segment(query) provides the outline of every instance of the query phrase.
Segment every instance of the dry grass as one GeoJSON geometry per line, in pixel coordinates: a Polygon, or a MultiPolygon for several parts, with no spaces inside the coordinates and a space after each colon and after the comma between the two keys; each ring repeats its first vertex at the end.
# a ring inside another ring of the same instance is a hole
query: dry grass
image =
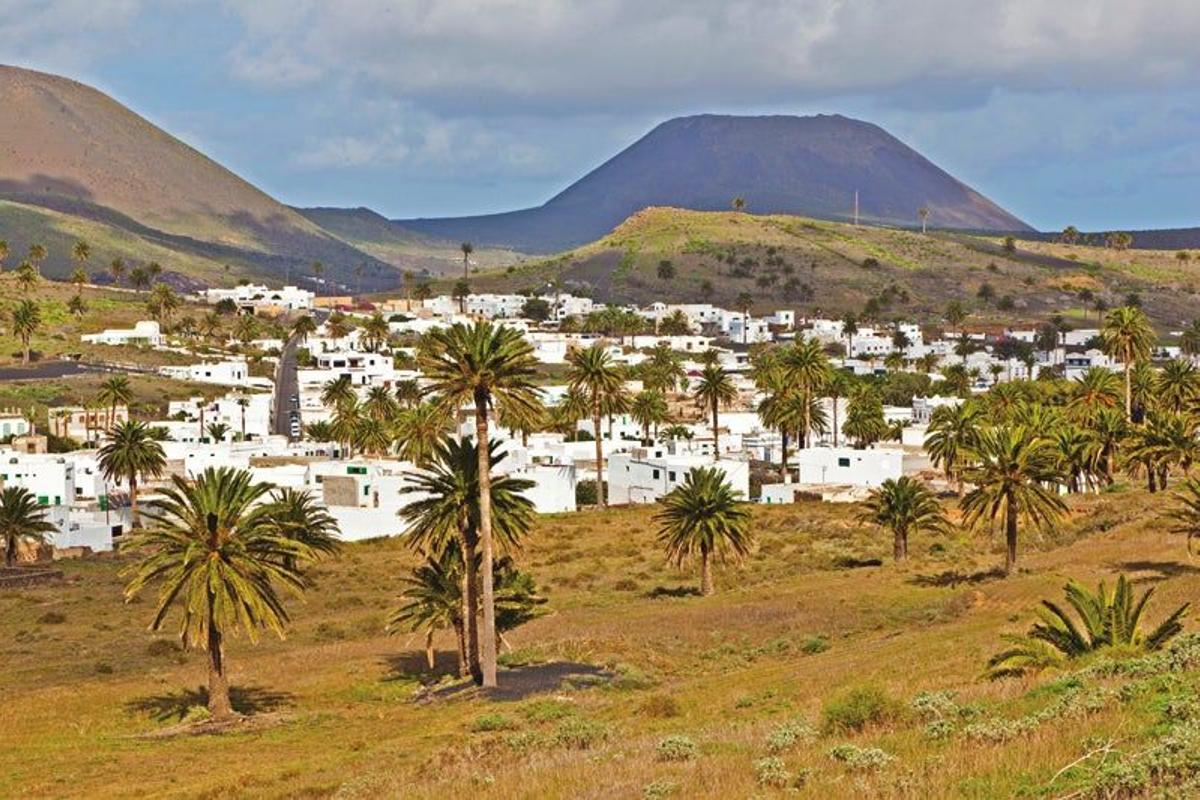
{"type": "Polygon", "coordinates": [[[1022,630],[1036,601],[1056,594],[1067,576],[1089,580],[1123,570],[1159,587],[1157,611],[1194,595],[1196,577],[1179,540],[1163,534],[1149,497],[1129,491],[1075,500],[1070,518],[1055,537],[1025,539],[1023,572],[1002,581],[985,575],[1000,559],[993,542],[965,536],[915,541],[910,564],[888,564],[886,538],[853,522],[853,508],[813,504],[753,509],[759,549],[746,565],[718,570],[718,596],[706,599],[684,593],[696,577],[664,566],[646,507],[541,518],[521,558],[545,587],[554,612],[509,635],[521,659],[566,659],[608,666],[619,676],[615,684],[515,702],[458,699],[422,705],[410,701],[420,684],[418,639],[384,635],[384,621],[411,556],[397,540],[362,543],[314,571],[315,587],[295,609],[288,641],[238,642],[231,652],[233,679],[245,704],[282,716],[280,724],[252,733],[147,740],[143,734],[169,728],[198,697],[204,662],[169,645],[170,635],[146,633],[151,601],[122,604],[117,560],[66,562],[67,584],[0,595],[0,660],[6,666],[0,696],[0,796],[443,797],[487,794],[500,797],[740,797],[786,793],[757,783],[755,762],[774,754],[790,774],[809,770],[798,796],[940,798],[1055,794],[1046,782],[1095,736],[1137,736],[1153,715],[1138,706],[1111,706],[1085,718],[1066,718],[1004,744],[929,740],[912,719],[886,723],[852,735],[819,736],[773,752],[767,741],[781,724],[804,720],[816,728],[824,700],[846,687],[875,684],[905,705],[920,691],[947,690],[997,716],[1026,713],[1046,700],[1026,693],[1037,681],[981,682],[977,676],[1001,633],[1022,630]],[[897,759],[881,770],[856,771],[829,758],[829,749],[840,742],[882,748],[897,759]],[[695,758],[663,759],[658,743],[673,735],[685,736],[699,748],[695,758]],[[884,566],[849,569],[836,564],[882,557],[884,566]],[[66,617],[59,625],[38,623],[49,610],[66,617]]]}

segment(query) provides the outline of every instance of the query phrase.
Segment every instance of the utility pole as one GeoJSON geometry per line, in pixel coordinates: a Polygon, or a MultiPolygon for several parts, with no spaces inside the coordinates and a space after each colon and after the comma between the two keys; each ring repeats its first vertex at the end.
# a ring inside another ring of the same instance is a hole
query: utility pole
{"type": "Polygon", "coordinates": [[[854,195],[854,208],[853,217],[855,226],[859,226],[859,195],[857,190],[855,190],[854,195]]]}

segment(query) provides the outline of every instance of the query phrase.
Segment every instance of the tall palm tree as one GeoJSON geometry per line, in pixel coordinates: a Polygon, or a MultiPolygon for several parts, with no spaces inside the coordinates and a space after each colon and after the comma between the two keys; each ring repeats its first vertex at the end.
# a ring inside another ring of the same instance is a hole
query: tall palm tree
{"type": "Polygon", "coordinates": [[[471,242],[464,241],[460,245],[460,249],[463,255],[463,265],[464,269],[463,276],[463,280],[469,280],[469,275],[470,257],[474,251],[474,247],[471,242]]]}
{"type": "Polygon", "coordinates": [[[320,399],[323,406],[336,408],[358,398],[349,375],[342,375],[337,378],[327,382],[323,385],[320,399]]]}
{"type": "Polygon", "coordinates": [[[425,646],[427,667],[431,670],[436,666],[433,638],[438,630],[449,628],[454,630],[456,635],[459,674],[466,677],[471,671],[466,636],[462,589],[463,573],[461,556],[452,549],[445,549],[434,555],[426,555],[425,560],[414,568],[411,575],[400,579],[402,586],[402,603],[389,620],[389,632],[398,630],[426,632],[425,646]]]}
{"type": "MultiPolygon", "coordinates": [[[[308,549],[312,559],[336,555],[341,549],[340,527],[336,519],[321,505],[317,503],[310,492],[288,488],[279,488],[271,492],[268,503],[268,513],[277,532],[285,538],[299,543],[308,549]]],[[[293,556],[285,556],[284,561],[292,568],[297,568],[299,561],[293,556]]]]}
{"type": "MultiPolygon", "coordinates": [[[[828,382],[832,371],[828,359],[821,346],[816,340],[806,338],[784,351],[780,361],[785,380],[807,397],[817,397],[828,382]]],[[[805,402],[804,424],[801,437],[802,447],[807,447],[812,429],[811,403],[805,402]]]]}
{"type": "Polygon", "coordinates": [[[130,420],[110,428],[109,441],[99,451],[99,466],[106,480],[126,482],[129,488],[131,508],[131,526],[138,529],[141,524],[138,503],[139,480],[158,477],[165,469],[166,461],[162,446],[154,437],[148,426],[141,422],[130,420]]]}
{"type": "Polygon", "coordinates": [[[853,343],[853,337],[857,334],[859,329],[858,319],[852,312],[847,312],[842,319],[842,331],[847,340],[846,357],[850,358],[854,358],[853,343]]]}
{"type": "Polygon", "coordinates": [[[1200,319],[1191,321],[1193,322],[1182,332],[1180,339],[1180,348],[1183,355],[1187,356],[1190,360],[1194,362],[1197,356],[1200,356],[1200,319]]]}
{"type": "Polygon", "coordinates": [[[40,327],[42,322],[40,308],[34,301],[26,299],[18,302],[11,310],[10,315],[12,333],[22,342],[22,364],[28,364],[30,356],[30,340],[40,327]]]}
{"type": "Polygon", "coordinates": [[[975,486],[961,501],[965,524],[978,528],[985,523],[990,526],[1000,519],[1005,530],[1006,548],[1005,573],[1011,573],[1016,566],[1019,525],[1021,518],[1037,527],[1045,527],[1053,523],[1065,510],[1065,503],[1046,485],[1060,482],[1056,456],[1048,441],[1021,425],[982,428],[968,447],[968,453],[973,463],[965,470],[965,478],[975,486]]]}
{"type": "Polygon", "coordinates": [[[575,349],[567,355],[568,368],[567,379],[568,389],[580,393],[587,398],[591,410],[595,448],[595,465],[597,480],[597,503],[603,509],[607,504],[603,466],[603,446],[601,424],[605,408],[605,398],[618,394],[623,386],[621,370],[601,343],[597,343],[585,349],[575,349]]]}
{"type": "Polygon", "coordinates": [[[748,343],[748,335],[749,313],[753,304],[753,296],[747,292],[742,292],[737,295],[735,305],[742,315],[743,339],[743,344],[748,343]]]}
{"type": "Polygon", "coordinates": [[[959,498],[964,495],[963,469],[979,433],[983,420],[982,412],[976,404],[968,401],[952,406],[942,406],[935,409],[931,417],[924,445],[934,466],[943,469],[947,480],[957,483],[959,498]]]}
{"type": "MultiPolygon", "coordinates": [[[[478,550],[482,544],[483,521],[494,532],[498,542],[506,548],[517,547],[532,524],[533,504],[522,494],[533,486],[532,482],[501,474],[488,483],[486,509],[482,507],[479,448],[470,440],[446,439],[438,447],[434,460],[413,478],[412,489],[421,498],[404,506],[399,514],[410,523],[408,539],[412,546],[426,552],[442,552],[451,547],[458,548],[463,565],[468,565],[462,576],[462,596],[469,669],[477,682],[485,678],[484,662],[487,636],[491,636],[494,649],[495,632],[488,633],[486,623],[486,596],[484,600],[485,612],[484,647],[480,649],[480,635],[477,629],[478,603],[476,590],[478,550]]],[[[488,464],[500,464],[505,456],[505,451],[498,451],[496,441],[488,446],[488,464]]]]}
{"type": "Polygon", "coordinates": [[[1121,401],[1121,392],[1120,379],[1110,370],[1100,367],[1092,367],[1075,379],[1069,393],[1068,408],[1073,418],[1081,424],[1089,425],[1103,409],[1118,407],[1121,401]]]}
{"type": "Polygon", "coordinates": [[[381,421],[390,421],[395,417],[399,410],[398,404],[389,389],[384,386],[371,386],[368,390],[363,406],[363,411],[366,416],[381,421]]]}
{"type": "Polygon", "coordinates": [[[453,416],[435,400],[420,403],[400,411],[396,417],[394,433],[399,457],[412,462],[419,467],[428,464],[436,457],[440,443],[453,427],[453,416]]]}
{"type": "Polygon", "coordinates": [[[76,273],[82,271],[84,275],[84,280],[78,283],[86,282],[86,270],[85,266],[91,257],[91,251],[90,246],[86,241],[78,240],[73,244],[71,252],[71,259],[77,264],[76,273]]]}
{"type": "Polygon", "coordinates": [[[1193,407],[1200,392],[1200,371],[1192,362],[1179,359],[1173,359],[1162,367],[1155,380],[1154,393],[1157,407],[1172,413],[1182,413],[1193,407]]]}
{"type": "MultiPolygon", "coordinates": [[[[497,403],[507,407],[534,409],[538,403],[539,392],[533,383],[537,363],[530,345],[516,329],[481,321],[471,326],[460,324],[434,330],[426,336],[420,349],[419,364],[446,408],[455,410],[470,402],[475,408],[476,442],[490,442],[490,412],[497,403]]],[[[483,625],[480,661],[484,686],[494,687],[497,683],[495,608],[492,570],[494,562],[491,500],[490,447],[481,446],[477,449],[482,565],[483,625]]]]}
{"type": "Polygon", "coordinates": [[[749,514],[739,503],[738,494],[727,481],[725,473],[714,467],[691,468],[681,484],[661,499],[661,510],[653,517],[659,525],[658,539],[666,548],[668,559],[679,565],[698,554],[701,565],[701,594],[706,596],[714,594],[712,563],[713,556],[723,559],[728,557],[739,563],[747,556],[753,545],[753,538],[749,528],[749,514]]]}
{"type": "Polygon", "coordinates": [[[950,525],[934,493],[922,482],[908,476],[903,476],[898,479],[888,479],[876,489],[872,490],[859,517],[862,522],[877,525],[893,533],[894,559],[899,562],[907,557],[908,541],[910,535],[915,533],[944,530],[950,525]]]}
{"type": "Polygon", "coordinates": [[[1177,533],[1183,533],[1186,537],[1186,548],[1190,557],[1193,553],[1192,540],[1200,538],[1200,481],[1195,478],[1186,478],[1180,485],[1176,498],[1178,503],[1170,512],[1169,516],[1177,523],[1172,530],[1177,533]]]}
{"type": "Polygon", "coordinates": [[[391,337],[391,331],[387,321],[380,312],[375,312],[363,325],[361,331],[363,344],[370,352],[379,352],[387,345],[391,337]]]}
{"type": "Polygon", "coordinates": [[[3,263],[7,258],[10,253],[10,247],[8,241],[5,239],[0,238],[0,272],[3,268],[3,263]]]}
{"type": "Polygon", "coordinates": [[[693,398],[702,411],[710,417],[714,441],[713,459],[717,462],[720,458],[719,441],[719,410],[732,404],[737,398],[737,391],[728,372],[715,363],[704,367],[693,391],[693,398]]]}
{"type": "Polygon", "coordinates": [[[46,519],[46,511],[38,504],[35,496],[26,488],[18,486],[8,486],[0,490],[0,541],[4,543],[5,559],[5,566],[11,568],[15,564],[17,548],[22,541],[44,542],[46,535],[56,532],[57,528],[46,519]]]}
{"type": "Polygon", "coordinates": [[[1111,311],[1105,319],[1100,336],[1104,352],[1111,357],[1121,361],[1124,369],[1125,389],[1125,409],[1127,422],[1132,420],[1133,398],[1131,376],[1131,371],[1135,362],[1147,359],[1156,340],[1156,335],[1145,313],[1139,308],[1132,306],[1122,306],[1111,311]]]}
{"type": "Polygon", "coordinates": [[[222,442],[230,432],[230,426],[219,421],[210,423],[206,429],[209,438],[214,442],[222,442]]]}
{"type": "Polygon", "coordinates": [[[106,423],[106,428],[113,426],[116,421],[116,409],[122,405],[128,406],[132,402],[133,396],[133,391],[128,377],[124,375],[115,375],[106,379],[101,385],[97,394],[97,399],[108,407],[108,417],[106,423]]]}
{"type": "Polygon", "coordinates": [[[659,425],[667,422],[670,417],[666,400],[662,393],[654,390],[644,390],[634,397],[631,406],[631,413],[633,417],[643,428],[643,440],[651,441],[651,428],[653,428],[656,437],[659,425]]]}
{"type": "Polygon", "coordinates": [[[316,332],[317,326],[312,316],[305,314],[297,318],[293,323],[290,331],[290,335],[299,339],[302,343],[306,342],[308,337],[316,332]]]}
{"type": "Polygon", "coordinates": [[[34,266],[39,276],[41,263],[48,257],[48,251],[46,247],[39,243],[34,243],[29,246],[28,253],[28,259],[34,266]]]}
{"type": "Polygon", "coordinates": [[[126,266],[124,260],[119,257],[114,257],[110,263],[109,267],[109,271],[115,285],[119,285],[126,272],[126,266]]]}
{"type": "Polygon", "coordinates": [[[15,278],[20,289],[23,294],[28,295],[37,284],[39,280],[39,275],[34,265],[28,261],[22,261],[17,267],[15,271],[15,278]]]}
{"type": "Polygon", "coordinates": [[[161,582],[156,611],[150,626],[153,631],[161,628],[174,604],[183,606],[180,633],[185,644],[208,652],[208,708],[213,720],[225,720],[235,715],[230,698],[224,641],[240,628],[255,642],[260,629],[270,629],[282,637],[289,617],[280,594],[281,587],[299,596],[306,585],[298,565],[314,557],[312,548],[288,536],[285,528],[273,520],[271,503],[262,502],[270,489],[266,483],[255,483],[247,470],[208,468],[192,482],[174,475],[171,484],[147,511],[152,527],[133,537],[122,549],[142,554],[141,559],[126,570],[132,576],[124,592],[128,599],[138,595],[148,584],[161,582]]]}
{"type": "Polygon", "coordinates": [[[394,388],[396,400],[401,407],[406,408],[411,408],[421,403],[424,397],[424,392],[416,379],[404,379],[396,382],[394,388]]]}
{"type": "Polygon", "coordinates": [[[67,307],[69,312],[78,319],[81,319],[87,311],[87,306],[81,295],[77,293],[69,299],[67,307]]]}

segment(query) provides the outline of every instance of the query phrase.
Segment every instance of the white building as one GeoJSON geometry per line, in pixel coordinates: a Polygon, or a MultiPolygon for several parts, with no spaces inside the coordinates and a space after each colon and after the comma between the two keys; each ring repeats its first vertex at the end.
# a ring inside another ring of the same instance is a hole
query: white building
{"type": "Polygon", "coordinates": [[[608,460],[607,476],[609,501],[614,505],[652,503],[682,484],[691,469],[701,467],[715,467],[725,472],[727,481],[743,499],[749,499],[749,461],[722,459],[715,461],[710,456],[694,453],[671,454],[666,446],[660,445],[655,447],[638,447],[627,453],[614,453],[608,460]]]}
{"type": "Polygon", "coordinates": [[[81,341],[85,343],[118,346],[148,346],[152,347],[163,346],[166,342],[166,338],[162,333],[158,322],[150,320],[137,321],[132,329],[107,329],[98,333],[81,335],[81,341]]]}
{"type": "Polygon", "coordinates": [[[178,380],[233,386],[258,384],[250,380],[248,363],[243,359],[228,359],[223,361],[202,363],[189,365],[174,365],[159,367],[160,374],[178,380]]]}
{"type": "Polygon", "coordinates": [[[887,479],[898,479],[903,473],[904,452],[899,449],[856,449],[843,447],[835,448],[806,448],[797,452],[791,462],[797,465],[798,483],[804,485],[831,485],[865,487],[878,487],[887,479]]]}
{"type": "Polygon", "coordinates": [[[89,443],[99,440],[108,428],[128,421],[129,417],[128,408],[124,405],[118,405],[115,410],[110,408],[56,407],[49,410],[49,429],[55,436],[71,439],[81,443],[89,443]]]}
{"type": "Polygon", "coordinates": [[[14,436],[24,436],[31,432],[30,423],[19,409],[0,409],[0,440],[6,440],[14,436]]]}
{"type": "Polygon", "coordinates": [[[314,303],[314,292],[293,286],[287,286],[277,289],[272,289],[264,285],[246,284],[231,288],[210,288],[200,293],[198,298],[203,302],[214,305],[224,300],[230,300],[243,312],[252,313],[259,310],[312,310],[314,303]]]}

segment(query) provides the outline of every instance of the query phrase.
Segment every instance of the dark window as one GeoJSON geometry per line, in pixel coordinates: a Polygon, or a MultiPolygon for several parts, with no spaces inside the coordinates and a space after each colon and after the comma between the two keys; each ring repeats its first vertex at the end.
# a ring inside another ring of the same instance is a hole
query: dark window
{"type": "Polygon", "coordinates": [[[654,469],[652,477],[657,480],[660,476],[660,472],[658,469],[654,469]]]}
{"type": "Polygon", "coordinates": [[[668,472],[669,481],[674,482],[676,481],[676,472],[672,471],[668,472]]]}
{"type": "Polygon", "coordinates": [[[847,458],[839,457],[838,460],[838,467],[850,467],[851,463],[850,458],[846,457],[847,458]]]}

